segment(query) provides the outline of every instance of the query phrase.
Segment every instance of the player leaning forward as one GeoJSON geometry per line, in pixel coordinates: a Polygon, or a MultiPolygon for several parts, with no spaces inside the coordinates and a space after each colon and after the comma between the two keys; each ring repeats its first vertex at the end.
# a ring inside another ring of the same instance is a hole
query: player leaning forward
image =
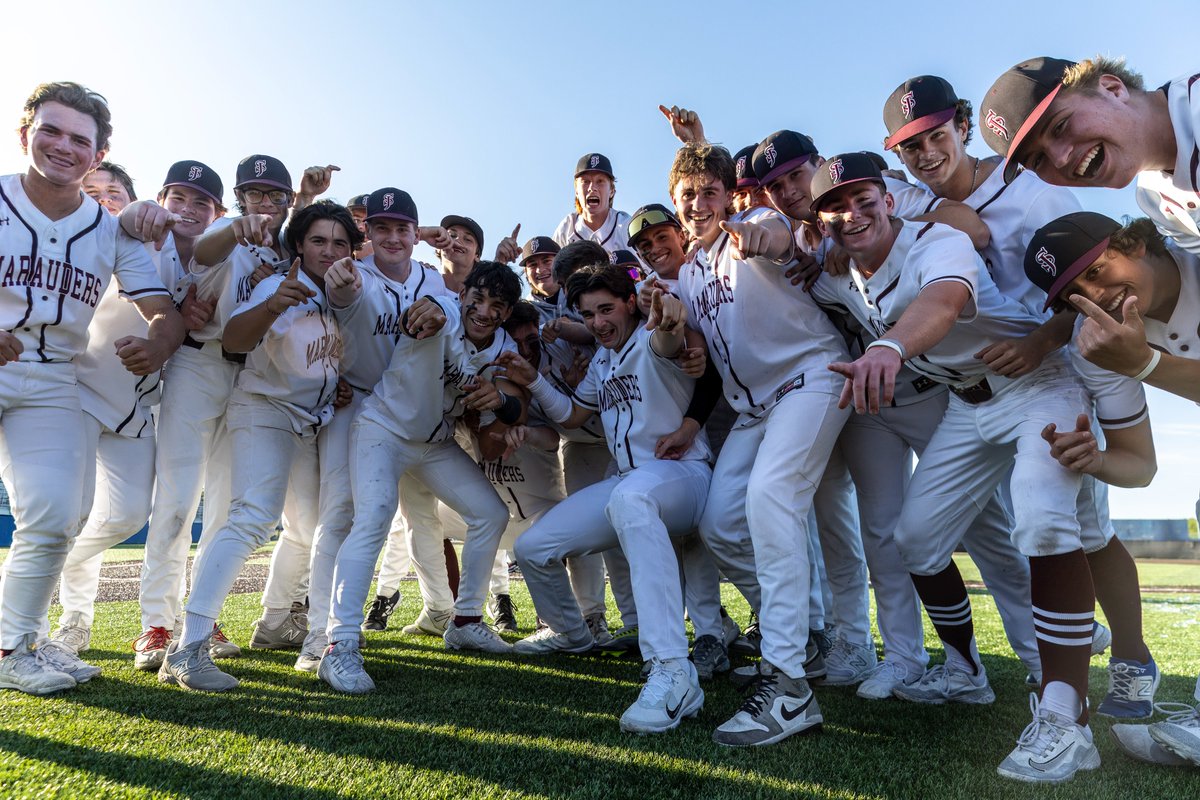
{"type": "Polygon", "coordinates": [[[951,558],[953,546],[1010,467],[1016,521],[1013,541],[1030,558],[1031,590],[1038,647],[1043,666],[1043,697],[1033,703],[1034,720],[998,770],[1006,777],[1038,782],[1068,780],[1077,770],[1098,768],[1099,756],[1087,725],[1086,693],[1095,599],[1092,578],[1074,509],[1081,478],[1052,459],[1040,437],[1044,425],[1071,426],[1089,405],[1083,387],[1061,350],[1047,356],[1038,368],[1016,379],[993,374],[974,355],[989,342],[1027,334],[1040,324],[1039,317],[999,292],[966,237],[944,226],[902,222],[890,216],[892,205],[876,166],[860,154],[843,154],[826,163],[813,182],[814,201],[824,231],[852,256],[851,280],[836,284],[844,306],[880,337],[854,363],[830,366],[847,377],[842,399],[864,414],[890,402],[895,375],[903,363],[948,386],[955,395],[914,473],[895,532],[895,541],[951,659],[967,665],[960,680],[986,690],[987,680],[975,645],[966,590],[951,558]],[[962,608],[961,625],[946,617],[948,608],[962,608]]]}
{"type": "Polygon", "coordinates": [[[3,481],[8,490],[15,523],[12,546],[0,587],[0,687],[40,694],[71,688],[77,683],[71,672],[89,676],[96,674],[63,647],[34,645],[69,548],[70,539],[78,532],[84,480],[84,424],[73,359],[86,346],[88,326],[110,280],[116,276],[122,291],[150,323],[146,336],[124,339],[118,353],[128,370],[141,375],[155,374],[184,337],[184,326],[141,243],[120,233],[117,220],[81,191],[82,178],[104,159],[112,129],[105,99],[72,82],[40,85],[26,102],[18,134],[30,162],[26,173],[0,177],[0,270],[5,274],[0,294],[0,426],[5,442],[0,459],[3,481]]]}

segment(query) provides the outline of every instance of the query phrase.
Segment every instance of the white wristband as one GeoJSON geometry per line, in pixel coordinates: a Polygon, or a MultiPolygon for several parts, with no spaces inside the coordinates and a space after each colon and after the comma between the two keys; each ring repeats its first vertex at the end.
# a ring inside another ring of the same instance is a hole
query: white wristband
{"type": "Polygon", "coordinates": [[[867,346],[866,350],[876,347],[884,347],[892,350],[898,354],[903,362],[907,360],[907,355],[903,346],[897,341],[885,338],[876,340],[867,346]]]}
{"type": "Polygon", "coordinates": [[[1140,372],[1132,376],[1132,379],[1140,382],[1145,380],[1157,367],[1162,357],[1162,352],[1156,349],[1152,349],[1152,354],[1149,361],[1140,372]]]}
{"type": "Polygon", "coordinates": [[[538,402],[546,416],[555,422],[562,423],[569,419],[573,410],[573,401],[567,396],[559,391],[540,374],[528,387],[531,394],[538,402]]]}

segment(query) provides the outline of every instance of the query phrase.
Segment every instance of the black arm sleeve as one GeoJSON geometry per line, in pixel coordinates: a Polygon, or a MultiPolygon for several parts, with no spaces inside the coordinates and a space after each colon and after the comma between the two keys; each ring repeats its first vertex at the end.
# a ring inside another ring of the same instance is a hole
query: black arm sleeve
{"type": "Polygon", "coordinates": [[[703,429],[723,390],[722,380],[711,360],[707,359],[704,374],[698,379],[695,385],[692,399],[684,415],[685,417],[695,419],[703,429]]]}

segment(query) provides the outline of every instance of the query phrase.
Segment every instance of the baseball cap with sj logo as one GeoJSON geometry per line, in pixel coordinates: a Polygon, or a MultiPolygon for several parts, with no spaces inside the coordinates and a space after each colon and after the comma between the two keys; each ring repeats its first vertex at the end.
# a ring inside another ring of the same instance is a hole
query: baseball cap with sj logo
{"type": "Polygon", "coordinates": [[[952,86],[945,80],[937,76],[923,75],[906,81],[894,90],[884,105],[883,116],[889,135],[884,141],[884,147],[890,150],[907,139],[943,124],[954,117],[959,100],[952,86]]]}
{"type": "Polygon", "coordinates": [[[827,200],[832,191],[843,186],[864,181],[873,181],[886,189],[879,166],[870,153],[860,151],[842,154],[832,157],[817,169],[812,179],[810,191],[812,198],[812,206],[815,211],[821,210],[823,200],[827,200]]]}
{"type": "Polygon", "coordinates": [[[1058,218],[1037,230],[1028,245],[1024,260],[1024,269],[1029,280],[1047,293],[1044,311],[1059,303],[1059,296],[1073,280],[1088,269],[1107,249],[1112,235],[1122,228],[1119,223],[1104,215],[1092,212],[1075,212],[1058,218]]]}
{"type": "Polygon", "coordinates": [[[577,163],[574,177],[578,177],[586,172],[593,171],[597,171],[606,174],[611,178],[615,178],[612,166],[610,160],[602,154],[598,153],[588,153],[581,157],[577,163]]]}
{"type": "Polygon", "coordinates": [[[1003,177],[1006,183],[1015,179],[1019,166],[1019,147],[1046,112],[1063,85],[1062,81],[1065,73],[1075,62],[1048,57],[1039,57],[1017,64],[998,78],[984,97],[979,127],[985,142],[997,153],[1005,157],[1003,177]]]}
{"type": "Polygon", "coordinates": [[[278,159],[268,155],[256,154],[244,158],[238,165],[236,172],[235,190],[253,184],[261,184],[288,191],[293,191],[290,174],[282,162],[278,159]]]}
{"type": "Polygon", "coordinates": [[[164,189],[173,186],[186,186],[194,189],[209,197],[219,206],[223,205],[222,197],[223,193],[223,184],[217,173],[202,162],[191,160],[175,162],[169,169],[163,184],[164,189]]]}
{"type": "Polygon", "coordinates": [[[393,187],[386,187],[377,190],[366,197],[366,219],[387,218],[410,222],[414,225],[418,225],[418,212],[414,201],[407,192],[393,187]]]}
{"type": "Polygon", "coordinates": [[[521,266],[525,265],[527,261],[536,256],[557,254],[561,248],[552,238],[545,236],[535,236],[528,240],[523,247],[519,262],[521,266]]]}
{"type": "Polygon", "coordinates": [[[766,137],[756,148],[752,157],[752,169],[759,183],[764,186],[781,176],[817,157],[818,152],[812,139],[804,134],[789,130],[780,130],[766,137]]]}

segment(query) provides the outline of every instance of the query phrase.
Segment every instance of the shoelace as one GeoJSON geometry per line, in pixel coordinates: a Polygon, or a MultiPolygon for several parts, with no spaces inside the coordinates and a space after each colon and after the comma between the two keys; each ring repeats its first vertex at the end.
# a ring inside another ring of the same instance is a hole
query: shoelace
{"type": "Polygon", "coordinates": [[[210,638],[214,641],[222,643],[229,643],[229,639],[224,634],[220,624],[215,624],[210,638]]]}
{"type": "Polygon", "coordinates": [[[1194,706],[1185,703],[1169,702],[1161,702],[1154,705],[1155,712],[1169,715],[1165,721],[1188,728],[1195,728],[1200,729],[1200,705],[1194,706]]]}
{"type": "Polygon", "coordinates": [[[41,653],[45,661],[55,668],[69,668],[80,659],[66,645],[54,640],[46,640],[35,649],[35,653],[41,653]]]}
{"type": "Polygon", "coordinates": [[[152,627],[133,640],[132,641],[132,647],[135,652],[143,652],[150,650],[162,649],[166,647],[172,637],[165,627],[152,627]]]}
{"type": "Polygon", "coordinates": [[[87,629],[81,626],[69,625],[61,628],[59,634],[59,640],[73,649],[82,644],[86,636],[87,629]]]}
{"type": "Polygon", "coordinates": [[[893,677],[902,682],[907,676],[907,669],[898,663],[886,661],[879,662],[877,666],[871,670],[869,678],[881,676],[887,673],[889,677],[893,677]]]}
{"type": "Polygon", "coordinates": [[[1030,708],[1033,713],[1033,720],[1023,731],[1017,741],[1019,747],[1033,752],[1039,755],[1043,755],[1050,751],[1063,737],[1066,728],[1051,719],[1053,715],[1049,712],[1042,712],[1035,692],[1030,694],[1030,708]]]}
{"type": "Polygon", "coordinates": [[[718,652],[720,649],[721,642],[714,637],[708,636],[703,636],[695,642],[693,653],[693,661],[702,662],[712,657],[714,653],[718,652]]]}
{"type": "Polygon", "coordinates": [[[662,703],[673,684],[673,680],[666,667],[661,661],[653,660],[651,670],[642,693],[642,698],[648,700],[650,704],[655,705],[662,703]]]}
{"type": "Polygon", "coordinates": [[[774,673],[766,674],[760,673],[758,678],[745,688],[749,694],[738,711],[743,711],[752,716],[757,716],[769,705],[776,693],[775,689],[779,677],[774,673]]]}
{"type": "Polygon", "coordinates": [[[1137,700],[1134,680],[1141,675],[1134,672],[1137,668],[1125,663],[1116,663],[1108,665],[1109,683],[1108,692],[1123,700],[1137,700]]]}
{"type": "Polygon", "coordinates": [[[507,616],[516,618],[517,606],[513,601],[509,595],[501,595],[496,598],[497,617],[507,616]]]}
{"type": "Polygon", "coordinates": [[[946,682],[948,681],[948,674],[949,672],[944,664],[939,664],[927,671],[924,676],[920,679],[919,684],[925,686],[946,682]]]}

